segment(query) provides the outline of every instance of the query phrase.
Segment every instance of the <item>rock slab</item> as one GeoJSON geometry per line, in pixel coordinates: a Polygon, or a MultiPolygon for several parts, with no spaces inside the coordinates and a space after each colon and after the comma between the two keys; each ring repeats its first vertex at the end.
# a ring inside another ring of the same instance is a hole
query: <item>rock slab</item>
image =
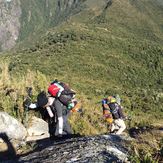
{"type": "Polygon", "coordinates": [[[26,128],[17,120],[5,112],[0,112],[0,134],[5,134],[7,135],[9,139],[14,139],[21,140],[25,139],[25,138],[27,134],[26,128]]]}

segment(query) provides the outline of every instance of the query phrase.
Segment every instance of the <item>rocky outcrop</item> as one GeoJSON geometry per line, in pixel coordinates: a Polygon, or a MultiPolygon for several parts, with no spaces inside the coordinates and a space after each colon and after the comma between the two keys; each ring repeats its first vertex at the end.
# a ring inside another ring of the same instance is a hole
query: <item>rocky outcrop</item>
{"type": "Polygon", "coordinates": [[[4,112],[0,112],[0,137],[3,141],[3,145],[9,147],[4,151],[0,152],[0,157],[3,162],[9,162],[7,163],[14,162],[23,162],[21,163],[28,162],[51,162],[56,163],[60,162],[60,163],[64,162],[68,163],[79,162],[128,162],[128,149],[123,145],[127,143],[126,142],[130,141],[127,136],[108,135],[104,135],[84,137],[75,137],[73,136],[55,140],[57,139],[52,140],[49,138],[48,131],[48,126],[46,122],[34,116],[29,124],[29,128],[26,130],[21,123],[20,123],[15,119],[4,112]],[[20,155],[18,151],[22,144],[25,146],[32,146],[30,152],[20,155]],[[22,140],[17,142],[12,141],[13,139],[22,140]]]}
{"type": "Polygon", "coordinates": [[[42,162],[46,163],[48,162],[59,163],[57,162],[64,163],[84,162],[82,163],[90,162],[98,162],[102,163],[107,162],[128,162],[128,156],[127,151],[128,151],[126,147],[125,148],[123,142],[127,141],[125,137],[113,135],[104,135],[100,136],[82,137],[77,138],[73,138],[60,141],[59,142],[47,140],[41,140],[36,143],[35,146],[37,146],[35,150],[23,156],[20,156],[20,158],[14,161],[21,162],[31,162],[29,163],[42,162]]]}
{"type": "Polygon", "coordinates": [[[25,138],[27,134],[27,132],[24,126],[18,121],[17,120],[6,113],[4,112],[0,112],[0,134],[6,134],[6,137],[7,135],[9,139],[14,139],[21,140],[25,139],[25,138]]]}
{"type": "Polygon", "coordinates": [[[31,122],[30,121],[29,126],[27,130],[28,134],[26,140],[27,141],[34,141],[39,139],[48,138],[49,136],[49,132],[48,123],[41,119],[34,116],[33,115],[31,122]]]}
{"type": "Polygon", "coordinates": [[[20,23],[21,12],[20,1],[18,0],[0,0],[0,51],[9,49],[15,45],[17,40],[19,36],[20,26],[21,26],[20,23]]]}
{"type": "Polygon", "coordinates": [[[59,0],[53,1],[55,0],[37,1],[33,0],[26,2],[23,0],[0,0],[0,51],[8,50],[12,48],[16,43],[18,39],[21,41],[28,38],[28,36],[34,32],[37,33],[39,29],[41,30],[45,25],[48,29],[51,26],[55,26],[59,23],[63,21],[72,14],[77,13],[73,11],[82,3],[82,0],[59,0]],[[35,6],[34,8],[32,7],[35,6]]]}

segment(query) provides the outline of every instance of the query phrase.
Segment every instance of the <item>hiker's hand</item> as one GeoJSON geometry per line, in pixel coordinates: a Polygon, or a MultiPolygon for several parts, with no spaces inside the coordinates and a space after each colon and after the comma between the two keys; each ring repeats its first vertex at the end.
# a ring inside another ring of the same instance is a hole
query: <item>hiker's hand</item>
{"type": "Polygon", "coordinates": [[[31,101],[28,97],[23,103],[23,107],[28,110],[29,107],[31,103],[31,101]]]}

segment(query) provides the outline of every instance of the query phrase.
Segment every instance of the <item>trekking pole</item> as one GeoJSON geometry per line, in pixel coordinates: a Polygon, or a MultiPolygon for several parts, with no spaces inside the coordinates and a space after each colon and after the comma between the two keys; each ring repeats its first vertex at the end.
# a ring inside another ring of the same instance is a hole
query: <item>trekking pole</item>
{"type": "Polygon", "coordinates": [[[29,120],[28,112],[29,106],[31,103],[32,89],[32,87],[26,87],[27,96],[24,101],[23,104],[23,105],[25,109],[25,124],[24,124],[27,129],[28,127],[28,118],[29,120]]]}

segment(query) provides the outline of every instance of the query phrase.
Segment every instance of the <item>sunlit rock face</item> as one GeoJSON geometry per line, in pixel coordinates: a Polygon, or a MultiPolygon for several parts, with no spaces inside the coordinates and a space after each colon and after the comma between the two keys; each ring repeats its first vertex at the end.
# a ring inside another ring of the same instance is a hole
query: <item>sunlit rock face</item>
{"type": "Polygon", "coordinates": [[[7,136],[10,140],[14,139],[21,140],[25,139],[25,138],[27,134],[27,132],[24,126],[16,119],[5,112],[0,112],[0,137],[1,139],[1,135],[6,134],[7,136]]]}
{"type": "Polygon", "coordinates": [[[129,141],[127,140],[121,136],[111,135],[102,135],[100,136],[82,137],[74,138],[70,138],[65,140],[59,141],[51,140],[40,140],[36,142],[35,147],[36,147],[33,151],[28,154],[19,157],[18,162],[31,162],[29,163],[39,162],[50,163],[48,162],[59,163],[57,162],[64,163],[72,163],[81,162],[85,163],[90,162],[98,162],[102,163],[109,162],[117,162],[121,163],[124,162],[128,162],[128,151],[126,147],[124,147],[125,141],[129,141]]]}
{"type": "Polygon", "coordinates": [[[0,0],[0,51],[9,49],[13,47],[15,45],[19,35],[20,25],[21,9],[20,5],[20,1],[18,0],[0,0]]]}

